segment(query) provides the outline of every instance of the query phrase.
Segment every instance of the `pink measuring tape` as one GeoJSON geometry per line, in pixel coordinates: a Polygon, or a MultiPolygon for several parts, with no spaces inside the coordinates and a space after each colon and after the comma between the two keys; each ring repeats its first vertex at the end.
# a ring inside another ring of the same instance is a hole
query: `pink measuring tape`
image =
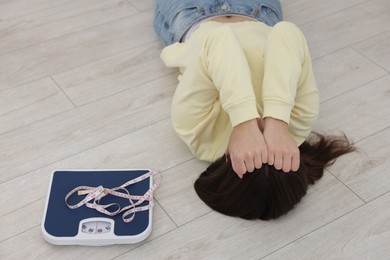
{"type": "Polygon", "coordinates": [[[162,177],[161,175],[148,191],[143,196],[131,195],[125,187],[136,183],[159,174],[157,171],[150,171],[117,187],[111,189],[105,188],[101,185],[97,187],[79,186],[69,192],[65,197],[65,204],[71,209],[76,209],[84,205],[90,208],[95,209],[100,212],[109,216],[114,216],[124,212],[122,218],[125,223],[131,222],[134,218],[136,212],[148,210],[152,208],[154,203],[152,194],[159,185],[161,181],[162,177]],[[100,199],[108,195],[108,194],[126,199],[128,199],[131,205],[121,208],[118,203],[113,203],[104,205],[100,204],[100,199]],[[67,202],[68,200],[76,191],[79,196],[88,194],[87,196],[77,204],[71,205],[67,202]],[[140,207],[139,205],[145,201],[149,201],[149,205],[140,207]],[[106,210],[110,207],[115,207],[116,205],[117,209],[113,211],[106,210]],[[93,199],[93,203],[89,202],[93,199]]]}

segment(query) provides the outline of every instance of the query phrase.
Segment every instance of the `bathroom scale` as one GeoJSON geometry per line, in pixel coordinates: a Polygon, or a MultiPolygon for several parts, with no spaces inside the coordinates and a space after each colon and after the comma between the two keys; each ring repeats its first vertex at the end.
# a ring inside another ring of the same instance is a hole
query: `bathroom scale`
{"type": "Polygon", "coordinates": [[[129,169],[125,170],[57,170],[52,173],[41,227],[44,239],[50,243],[57,245],[82,245],[95,246],[117,244],[130,244],[139,242],[147,238],[152,230],[152,220],[153,192],[160,182],[161,176],[153,185],[153,177],[156,173],[149,169],[129,169]],[[120,209],[130,209],[115,215],[104,214],[105,211],[117,213],[120,209]],[[136,197],[129,201],[128,196],[136,197]],[[81,202],[87,203],[80,206],[81,202]],[[112,195],[116,194],[122,197],[112,195]]]}

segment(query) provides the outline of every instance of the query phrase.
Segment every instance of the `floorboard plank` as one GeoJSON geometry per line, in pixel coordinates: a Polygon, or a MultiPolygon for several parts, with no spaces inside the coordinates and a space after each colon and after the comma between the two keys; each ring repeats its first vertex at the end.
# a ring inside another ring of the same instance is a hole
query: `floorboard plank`
{"type": "Polygon", "coordinates": [[[142,11],[149,11],[154,9],[154,0],[128,0],[129,2],[139,10],[142,11]]]}
{"type": "Polygon", "coordinates": [[[357,141],[369,136],[390,126],[389,92],[390,76],[386,76],[382,78],[330,100],[322,103],[319,119],[314,128],[317,131],[330,134],[333,133],[340,134],[341,131],[345,132],[352,140],[357,141]]]}
{"type": "Polygon", "coordinates": [[[59,74],[53,75],[54,79],[64,91],[77,106],[86,104],[96,100],[145,83],[173,73],[176,70],[167,69],[159,58],[162,45],[158,42],[152,42],[152,43],[141,46],[103,60],[70,70],[59,74]]]}
{"type": "Polygon", "coordinates": [[[83,0],[77,1],[36,12],[10,19],[0,21],[0,54],[27,47],[59,37],[68,34],[76,32],[135,14],[139,12],[134,8],[125,0],[83,0]]]}
{"type": "Polygon", "coordinates": [[[364,55],[377,64],[381,66],[390,72],[390,31],[386,32],[366,41],[353,45],[354,50],[355,49],[364,55]]]}
{"type": "Polygon", "coordinates": [[[316,79],[320,93],[320,101],[323,102],[338,96],[388,74],[387,72],[377,65],[361,55],[349,47],[314,60],[313,65],[316,79]]]}
{"type": "Polygon", "coordinates": [[[357,143],[358,148],[358,152],[347,155],[341,160],[337,161],[335,165],[330,169],[338,178],[363,199],[368,202],[390,191],[390,181],[388,171],[390,167],[390,128],[387,129],[369,137],[360,142],[357,143]]]}
{"type": "Polygon", "coordinates": [[[280,259],[343,259],[347,260],[351,259],[387,259],[390,254],[390,249],[387,244],[390,239],[390,194],[387,194],[382,197],[360,208],[311,234],[304,237],[298,240],[279,251],[263,259],[265,260],[280,259]]]}
{"type": "Polygon", "coordinates": [[[9,1],[1,1],[0,16],[0,20],[6,20],[11,18],[18,17],[32,13],[41,11],[67,4],[76,2],[76,0],[59,0],[55,1],[49,0],[15,0],[9,1]]]}
{"type": "Polygon", "coordinates": [[[321,18],[354,6],[367,0],[344,0],[346,1],[330,0],[326,1],[320,0],[313,0],[309,1],[305,0],[297,0],[293,1],[287,0],[281,0],[282,9],[284,10],[284,16],[285,20],[291,21],[299,25],[311,22],[317,20],[321,18]]]}
{"type": "Polygon", "coordinates": [[[157,38],[152,29],[152,15],[149,11],[126,18],[68,35],[26,48],[14,51],[0,56],[0,86],[0,90],[11,87],[59,73],[118,54],[122,52],[156,40],[157,38]]]}
{"type": "Polygon", "coordinates": [[[10,89],[0,92],[0,102],[1,106],[0,117],[0,134],[7,132],[55,115],[72,109],[74,108],[74,106],[53,81],[51,78],[47,78],[27,84],[26,84],[17,88],[10,89]]]}
{"type": "Polygon", "coordinates": [[[373,0],[371,1],[366,1],[361,4],[345,10],[335,13],[331,15],[301,26],[302,31],[305,33],[311,52],[313,58],[317,58],[336,51],[351,45],[368,39],[382,33],[386,32],[390,26],[390,17],[388,14],[390,11],[390,2],[387,0],[373,0]]]}
{"type": "Polygon", "coordinates": [[[170,105],[176,84],[176,78],[170,75],[127,91],[73,110],[6,133],[0,136],[0,140],[2,151],[2,159],[0,163],[0,183],[16,177],[31,170],[40,168],[55,162],[130,133],[164,119],[169,118],[170,105]]]}

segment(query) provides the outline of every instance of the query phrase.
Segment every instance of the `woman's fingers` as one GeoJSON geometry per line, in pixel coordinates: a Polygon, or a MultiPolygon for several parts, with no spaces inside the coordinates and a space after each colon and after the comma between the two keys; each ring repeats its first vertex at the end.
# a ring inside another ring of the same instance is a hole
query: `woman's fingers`
{"type": "Polygon", "coordinates": [[[255,168],[254,158],[248,159],[246,159],[232,158],[232,165],[233,169],[241,179],[245,173],[246,174],[248,172],[253,172],[255,168]]]}
{"type": "Polygon", "coordinates": [[[263,163],[262,158],[262,154],[257,154],[259,155],[253,156],[248,155],[247,157],[243,158],[232,158],[231,157],[233,170],[235,171],[240,178],[242,178],[244,174],[253,172],[255,169],[259,169],[261,168],[263,163]]]}
{"type": "Polygon", "coordinates": [[[260,156],[256,156],[254,159],[254,166],[256,169],[260,169],[262,167],[263,161],[263,155],[261,154],[260,156]]]}
{"type": "Polygon", "coordinates": [[[283,158],[282,166],[281,168],[283,172],[287,173],[291,171],[291,169],[292,161],[293,157],[287,156],[283,158]]]}
{"type": "Polygon", "coordinates": [[[294,171],[298,171],[300,163],[300,153],[298,152],[292,159],[291,170],[294,171]]]}
{"type": "Polygon", "coordinates": [[[268,161],[267,163],[274,166],[277,170],[281,170],[286,173],[290,172],[291,171],[297,171],[299,168],[300,161],[300,157],[299,152],[295,153],[281,154],[283,153],[275,153],[269,152],[268,161]]]}
{"type": "Polygon", "coordinates": [[[253,119],[242,123],[234,127],[230,136],[228,148],[228,152],[230,155],[232,161],[232,165],[233,169],[239,177],[242,177],[245,173],[249,172],[253,172],[255,168],[260,168],[264,159],[267,158],[267,147],[262,134],[257,124],[257,119],[253,119]]]}
{"type": "Polygon", "coordinates": [[[276,154],[274,158],[274,166],[277,170],[281,170],[283,167],[283,158],[280,154],[276,154]]]}
{"type": "Polygon", "coordinates": [[[269,151],[267,161],[268,164],[272,166],[274,165],[275,157],[274,159],[274,154],[269,151]]]}
{"type": "Polygon", "coordinates": [[[246,172],[246,168],[245,163],[243,160],[240,160],[235,158],[231,158],[232,166],[234,171],[241,179],[246,172]]]}
{"type": "Polygon", "coordinates": [[[265,120],[264,138],[267,144],[268,152],[268,164],[273,165],[278,170],[282,170],[287,173],[287,172],[294,171],[298,170],[300,161],[299,155],[300,151],[294,139],[290,134],[288,130],[288,124],[281,120],[268,117],[265,120]]]}
{"type": "Polygon", "coordinates": [[[249,160],[245,161],[246,169],[246,171],[251,173],[252,172],[253,172],[255,168],[254,164],[254,160],[253,158],[251,159],[247,159],[249,160]]]}
{"type": "MultiPolygon", "coordinates": [[[[281,153],[273,153],[269,152],[268,154],[267,161],[266,159],[264,163],[266,163],[270,165],[275,167],[278,170],[282,170],[282,171],[287,173],[291,171],[296,171],[299,169],[300,161],[300,156],[299,152],[295,153],[291,153],[284,155],[281,153]]],[[[258,164],[255,165],[257,169],[261,168],[257,166],[258,164]]]]}

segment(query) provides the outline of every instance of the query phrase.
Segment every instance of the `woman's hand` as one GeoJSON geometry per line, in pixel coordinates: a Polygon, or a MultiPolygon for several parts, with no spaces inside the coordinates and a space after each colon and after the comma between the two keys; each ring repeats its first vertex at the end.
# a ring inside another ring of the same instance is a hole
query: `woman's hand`
{"type": "Polygon", "coordinates": [[[230,137],[229,143],[228,150],[232,164],[233,169],[241,179],[246,172],[253,172],[255,168],[257,169],[261,168],[262,164],[267,162],[268,157],[267,154],[267,147],[263,135],[260,130],[257,121],[257,119],[253,119],[240,124],[234,127],[230,137]]]}
{"type": "Polygon", "coordinates": [[[285,172],[296,171],[299,169],[300,159],[300,153],[298,147],[296,143],[288,131],[288,125],[283,121],[269,117],[265,118],[264,132],[263,132],[265,141],[266,141],[268,152],[268,159],[267,161],[269,165],[273,165],[278,170],[282,170],[285,172]]]}

